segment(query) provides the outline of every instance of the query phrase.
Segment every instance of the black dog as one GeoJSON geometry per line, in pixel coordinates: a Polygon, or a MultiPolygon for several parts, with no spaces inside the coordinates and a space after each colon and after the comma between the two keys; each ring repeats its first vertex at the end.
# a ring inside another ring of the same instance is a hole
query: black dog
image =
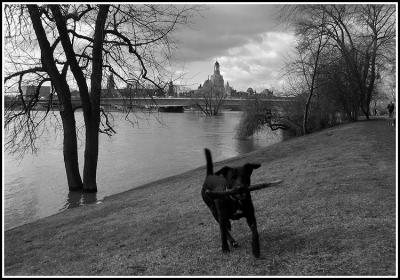
{"type": "Polygon", "coordinates": [[[250,186],[250,177],[253,170],[259,168],[261,164],[255,164],[247,163],[243,166],[234,168],[225,166],[214,174],[213,171],[213,165],[210,151],[205,149],[207,165],[207,175],[201,191],[202,197],[204,201],[210,209],[214,217],[220,225],[220,229],[223,252],[229,252],[228,240],[231,246],[236,248],[238,244],[230,234],[231,226],[230,220],[236,220],[246,216],[247,221],[252,233],[252,251],[254,256],[258,258],[260,255],[259,238],[254,211],[254,208],[248,187],[250,186]],[[215,191],[222,192],[229,190],[239,189],[244,190],[237,194],[227,195],[223,195],[216,197],[211,194],[215,191]]]}

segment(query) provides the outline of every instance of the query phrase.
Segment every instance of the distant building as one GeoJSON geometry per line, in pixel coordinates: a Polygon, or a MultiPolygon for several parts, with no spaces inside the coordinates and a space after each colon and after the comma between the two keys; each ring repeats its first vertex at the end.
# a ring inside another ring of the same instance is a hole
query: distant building
{"type": "MultiPolygon", "coordinates": [[[[119,89],[115,89],[115,92],[113,97],[124,98],[134,98],[151,97],[155,96],[160,97],[165,97],[165,93],[162,89],[158,88],[154,88],[148,85],[146,86],[140,85],[136,85],[128,84],[126,88],[119,89]]],[[[106,89],[102,89],[106,95],[107,91],[106,89]]]]}
{"type": "Polygon", "coordinates": [[[106,98],[116,98],[121,97],[121,95],[118,89],[112,88],[107,88],[105,89],[101,89],[101,97],[106,98]]]}
{"type": "Polygon", "coordinates": [[[210,80],[213,87],[216,93],[223,94],[225,93],[224,81],[223,77],[220,73],[220,66],[217,60],[214,65],[214,74],[212,75],[210,80]]]}
{"type": "Polygon", "coordinates": [[[225,86],[223,77],[220,72],[220,65],[217,60],[214,65],[214,73],[201,85],[199,87],[196,91],[196,94],[201,94],[205,92],[209,92],[214,91],[212,92],[218,96],[222,95],[225,96],[229,94],[230,96],[231,88],[228,82],[225,86]]]}
{"type": "Polygon", "coordinates": [[[179,96],[178,89],[177,85],[174,85],[172,81],[171,80],[168,84],[168,88],[167,95],[168,96],[178,97],[179,96]]]}
{"type": "MultiPolygon", "coordinates": [[[[31,85],[27,86],[21,86],[24,98],[33,96],[36,94],[37,86],[31,85]]],[[[48,99],[50,95],[51,87],[49,86],[41,86],[39,93],[39,99],[48,99]]]]}
{"type": "Polygon", "coordinates": [[[266,89],[265,89],[260,93],[263,95],[265,95],[271,97],[274,95],[272,90],[266,89]]]}
{"type": "Polygon", "coordinates": [[[230,83],[226,82],[225,89],[225,93],[227,97],[231,97],[232,89],[229,84],[230,83]]]}
{"type": "Polygon", "coordinates": [[[71,97],[74,98],[80,98],[80,94],[78,90],[71,90],[71,97]]]}
{"type": "Polygon", "coordinates": [[[117,98],[121,97],[121,96],[120,92],[116,89],[116,87],[113,75],[112,73],[108,76],[107,81],[106,89],[101,89],[101,97],[108,98],[117,98]]]}
{"type": "Polygon", "coordinates": [[[246,92],[250,95],[256,94],[254,92],[254,91],[251,87],[249,87],[246,92]]]}

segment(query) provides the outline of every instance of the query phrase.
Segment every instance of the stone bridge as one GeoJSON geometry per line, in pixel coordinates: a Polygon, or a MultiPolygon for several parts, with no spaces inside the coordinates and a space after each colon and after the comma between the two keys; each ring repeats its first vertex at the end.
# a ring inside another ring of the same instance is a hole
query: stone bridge
{"type": "MultiPolygon", "coordinates": [[[[181,98],[177,97],[169,98],[157,98],[144,97],[140,98],[101,98],[101,106],[106,107],[114,106],[129,107],[133,106],[146,107],[175,107],[179,106],[184,107],[194,107],[198,104],[203,105],[205,102],[204,98],[181,98]]],[[[222,101],[222,107],[225,109],[241,110],[246,104],[253,99],[237,98],[227,98],[222,101]]],[[[272,98],[262,98],[257,100],[260,102],[265,103],[271,107],[278,107],[283,103],[287,102],[291,100],[291,98],[281,97],[276,97],[272,98]]],[[[75,106],[80,104],[80,100],[78,99],[73,101],[75,106]]]]}
{"type": "MultiPolygon", "coordinates": [[[[134,98],[101,98],[101,106],[107,109],[113,110],[114,109],[123,110],[127,108],[132,108],[136,107],[143,108],[153,108],[172,109],[177,108],[183,110],[183,108],[196,107],[200,104],[200,105],[204,106],[205,102],[204,98],[199,97],[197,98],[184,98],[174,97],[170,98],[146,97],[138,97],[134,98]]],[[[247,103],[252,101],[254,99],[248,98],[227,98],[222,101],[222,109],[242,110],[247,103]]],[[[268,109],[274,107],[274,108],[280,110],[282,104],[289,102],[292,98],[284,97],[274,97],[272,98],[259,98],[258,101],[264,103],[268,109]]],[[[48,104],[48,100],[39,100],[37,103],[38,107],[46,108],[48,104]]],[[[72,99],[73,108],[81,105],[80,98],[76,97],[72,99]]],[[[52,102],[54,106],[58,107],[58,101],[56,97],[52,102]]]]}

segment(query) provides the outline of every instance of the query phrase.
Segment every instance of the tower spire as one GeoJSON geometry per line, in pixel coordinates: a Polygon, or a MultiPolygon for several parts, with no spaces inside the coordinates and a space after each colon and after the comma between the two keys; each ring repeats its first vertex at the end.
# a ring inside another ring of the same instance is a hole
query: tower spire
{"type": "Polygon", "coordinates": [[[214,65],[214,74],[218,74],[219,76],[220,72],[219,66],[220,68],[220,66],[217,60],[216,61],[214,65]]]}

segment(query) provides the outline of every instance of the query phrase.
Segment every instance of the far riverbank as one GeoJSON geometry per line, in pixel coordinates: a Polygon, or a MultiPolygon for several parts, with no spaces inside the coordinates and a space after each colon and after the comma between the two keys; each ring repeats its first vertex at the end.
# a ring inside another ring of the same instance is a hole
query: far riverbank
{"type": "Polygon", "coordinates": [[[201,185],[205,175],[205,166],[131,190],[105,198],[101,204],[69,209],[61,213],[6,231],[4,238],[4,275],[273,275],[396,275],[396,161],[395,128],[387,125],[386,120],[373,120],[346,124],[309,135],[295,138],[249,153],[216,163],[215,169],[227,165],[238,165],[247,162],[258,162],[263,165],[252,174],[253,183],[257,183],[283,179],[283,184],[277,187],[258,191],[253,194],[253,198],[260,236],[262,258],[255,260],[251,254],[250,232],[244,220],[234,221],[232,234],[241,246],[227,254],[221,254],[218,226],[200,196],[201,185]]]}

